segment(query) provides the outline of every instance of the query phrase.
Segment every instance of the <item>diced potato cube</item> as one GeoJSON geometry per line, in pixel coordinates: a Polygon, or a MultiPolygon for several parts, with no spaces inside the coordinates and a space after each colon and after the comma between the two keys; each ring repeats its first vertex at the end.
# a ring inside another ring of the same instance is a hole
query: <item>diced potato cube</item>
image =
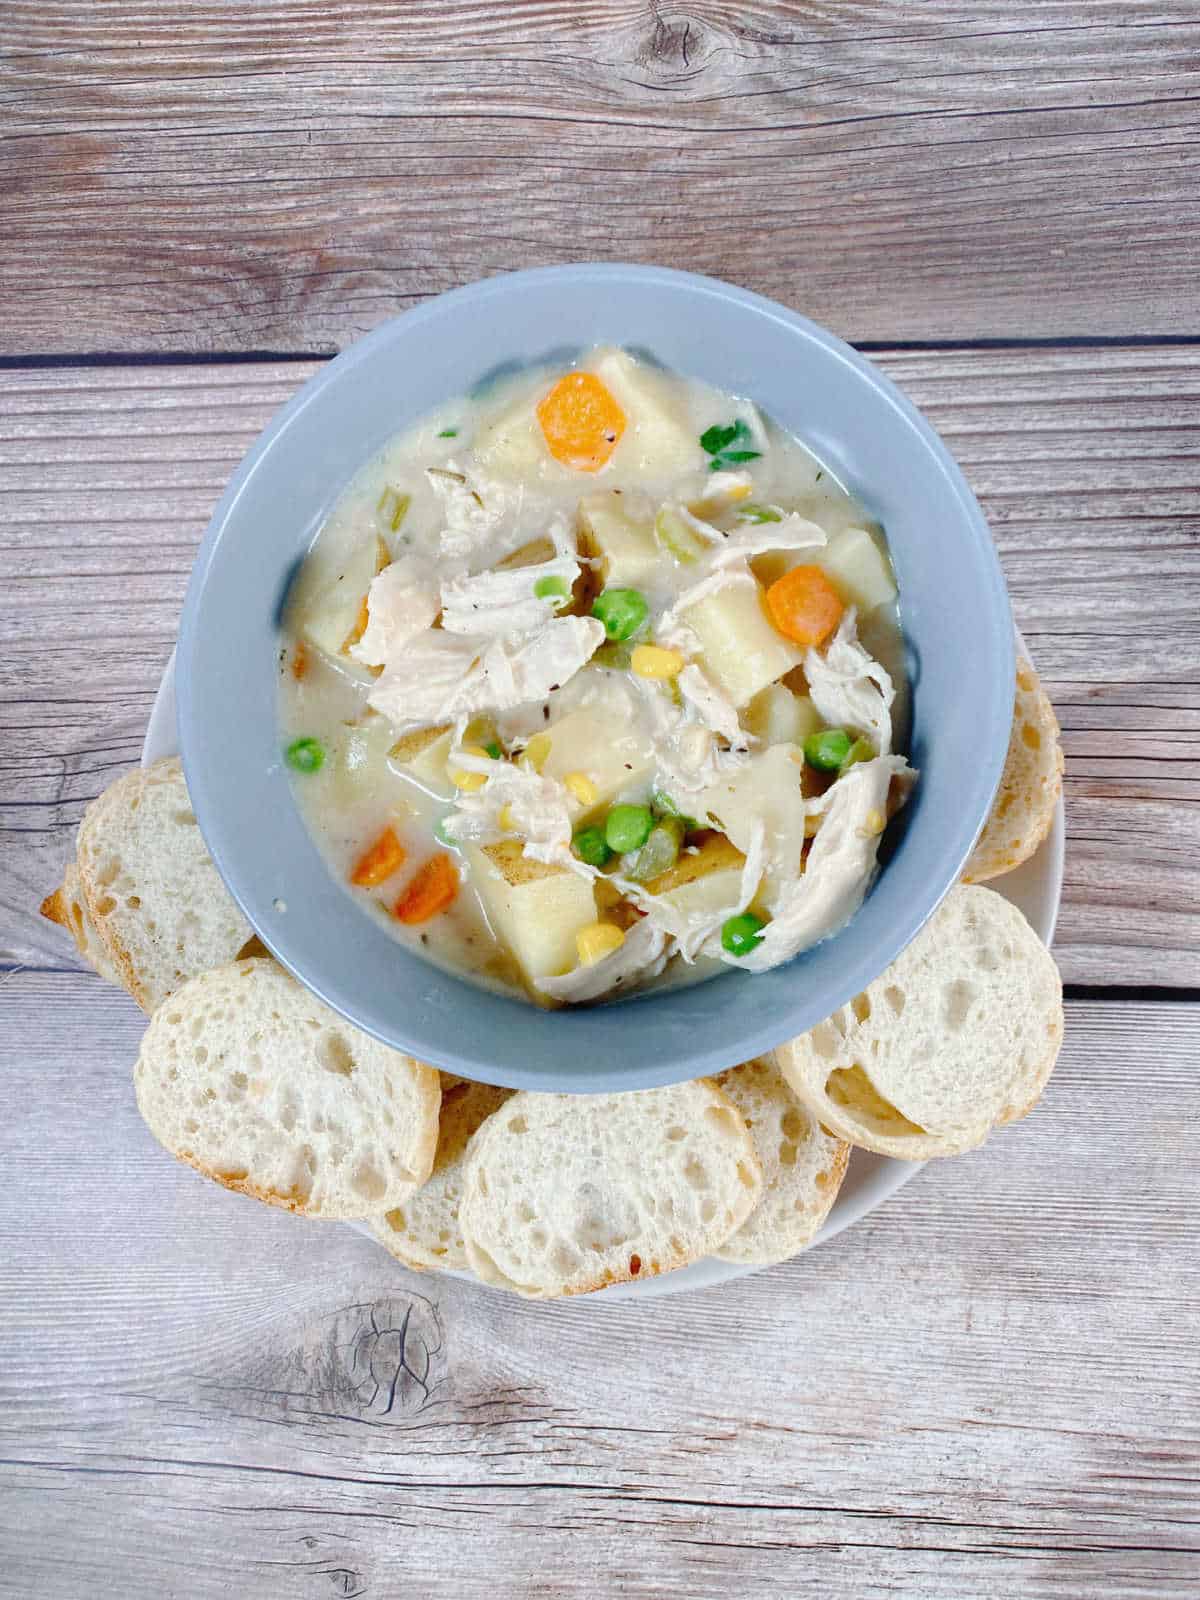
{"type": "Polygon", "coordinates": [[[694,853],[684,851],[673,867],[646,885],[648,890],[684,914],[710,914],[737,902],[745,856],[723,834],[713,834],[694,853]]]}
{"type": "Polygon", "coordinates": [[[762,689],[802,662],[802,652],[785,640],[768,620],[759,586],[737,583],[726,587],[686,608],[682,619],[697,634],[702,646],[701,664],[737,708],[744,706],[762,689]]]}
{"type": "Polygon", "coordinates": [[[387,778],[387,759],[394,740],[394,731],[387,719],[373,711],[368,711],[358,720],[343,727],[338,734],[332,753],[331,770],[334,784],[339,800],[345,804],[351,804],[362,798],[367,791],[387,778]]]}
{"type": "Polygon", "coordinates": [[[871,533],[865,528],[855,527],[846,529],[835,535],[824,549],[813,553],[813,564],[819,565],[834,581],[846,599],[865,613],[896,598],[897,588],[888,555],[871,533]]]}
{"type": "Polygon", "coordinates": [[[580,502],[579,510],[584,553],[602,561],[602,576],[604,584],[637,586],[650,578],[662,559],[651,525],[638,523],[626,515],[621,494],[612,492],[589,496],[580,502]]]}
{"type": "Polygon", "coordinates": [[[336,659],[341,666],[358,664],[346,661],[348,645],[357,636],[362,606],[373,578],[388,564],[389,553],[382,539],[374,535],[356,547],[348,557],[341,573],[305,610],[301,624],[306,637],[325,654],[336,659]]]}
{"type": "Polygon", "coordinates": [[[482,847],[469,847],[465,852],[473,883],[480,896],[491,927],[515,958],[526,981],[534,986],[540,978],[564,974],[577,964],[576,933],[597,919],[594,889],[589,881],[564,868],[544,864],[523,856],[520,842],[515,840],[482,847]]]}
{"type": "Polygon", "coordinates": [[[627,425],[611,461],[624,473],[633,472],[651,477],[671,477],[703,466],[705,457],[691,423],[661,377],[650,368],[639,363],[623,351],[615,350],[602,354],[590,368],[605,383],[626,415],[627,425]]]}
{"type": "Polygon", "coordinates": [[[823,722],[809,696],[796,694],[783,683],[773,683],[758,693],[747,707],[742,719],[744,727],[768,746],[802,743],[804,738],[822,728],[823,722]]]}
{"type": "Polygon", "coordinates": [[[569,473],[550,457],[535,413],[536,395],[523,398],[478,432],[473,443],[474,455],[489,474],[497,478],[522,480],[566,477],[569,473]]]}
{"type": "Polygon", "coordinates": [[[795,876],[799,870],[804,841],[803,774],[803,755],[795,746],[780,744],[755,753],[741,767],[701,792],[696,803],[699,815],[711,818],[740,850],[748,852],[756,821],[761,821],[765,829],[766,877],[769,884],[779,883],[795,876]]]}
{"type": "Polygon", "coordinates": [[[573,818],[582,818],[610,805],[620,792],[646,779],[655,767],[655,756],[652,747],[638,732],[601,708],[586,707],[568,714],[547,727],[540,736],[549,740],[549,750],[540,766],[541,775],[563,782],[568,775],[581,774],[592,786],[594,797],[587,805],[572,791],[569,802],[573,818]]]}
{"type": "Polygon", "coordinates": [[[390,761],[403,775],[412,779],[423,789],[439,798],[447,799],[454,793],[454,786],[448,772],[447,761],[452,743],[452,729],[447,725],[414,731],[404,736],[390,750],[390,761]]]}

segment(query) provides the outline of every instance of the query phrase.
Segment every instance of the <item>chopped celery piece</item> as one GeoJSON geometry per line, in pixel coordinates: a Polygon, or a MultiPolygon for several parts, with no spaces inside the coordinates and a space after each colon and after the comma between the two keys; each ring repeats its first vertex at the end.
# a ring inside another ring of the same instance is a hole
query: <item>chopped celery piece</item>
{"type": "Polygon", "coordinates": [[[679,511],[669,506],[663,506],[658,513],[655,522],[655,533],[659,541],[675,560],[684,564],[694,563],[707,551],[707,545],[693,530],[679,511]]]}
{"type": "Polygon", "coordinates": [[[637,851],[624,857],[622,863],[622,873],[634,881],[646,883],[672,868],[678,859],[684,836],[684,820],[677,817],[664,817],[656,823],[645,842],[637,851]]]}
{"type": "Polygon", "coordinates": [[[406,515],[411,503],[411,496],[389,486],[384,489],[377,504],[377,512],[384,526],[391,532],[398,531],[406,515]]]}

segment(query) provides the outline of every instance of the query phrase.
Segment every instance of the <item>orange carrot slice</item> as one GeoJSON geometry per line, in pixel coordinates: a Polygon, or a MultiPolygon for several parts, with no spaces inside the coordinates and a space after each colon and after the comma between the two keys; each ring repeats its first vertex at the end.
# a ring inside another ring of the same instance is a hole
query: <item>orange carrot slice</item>
{"type": "Polygon", "coordinates": [[[302,681],[307,674],[309,666],[309,654],[303,639],[295,645],[291,662],[291,670],[293,678],[297,681],[302,681]]]}
{"type": "Polygon", "coordinates": [[[410,925],[423,923],[450,906],[456,898],[459,887],[458,874],[450,857],[444,853],[437,853],[423,864],[404,893],[394,907],[394,915],[402,922],[410,925]]]}
{"type": "Polygon", "coordinates": [[[570,372],[560,379],[538,405],[537,416],[550,453],[561,464],[578,471],[596,472],[609,460],[625,429],[626,418],[615,398],[600,378],[590,372],[570,372]]]}
{"type": "Polygon", "coordinates": [[[356,863],[350,877],[351,884],[361,887],[376,887],[400,869],[406,858],[406,852],[392,827],[387,826],[356,863]]]}
{"type": "Polygon", "coordinates": [[[845,610],[844,604],[836,589],[822,569],[814,565],[794,567],[770,586],[766,594],[766,605],[770,618],[779,632],[795,643],[806,646],[819,646],[834,633],[845,610]]]}

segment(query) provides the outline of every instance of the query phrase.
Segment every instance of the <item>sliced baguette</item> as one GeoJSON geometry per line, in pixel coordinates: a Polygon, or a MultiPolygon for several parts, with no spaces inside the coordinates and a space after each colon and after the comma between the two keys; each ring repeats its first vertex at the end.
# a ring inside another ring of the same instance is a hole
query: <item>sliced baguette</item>
{"type": "Polygon", "coordinates": [[[119,987],[122,980],[113,963],[107,948],[95,929],[82,892],[76,862],[66,865],[62,886],[43,901],[40,908],[41,915],[69,932],[81,956],[101,977],[119,987]]]}
{"type": "Polygon", "coordinates": [[[144,770],[134,770],[117,781],[87,808],[78,833],[78,869],[87,912],[120,980],[143,1008],[152,1011],[187,979],[238,957],[253,934],[224,886],[208,854],[192,811],[179,759],[169,757],[144,770]]]}
{"type": "Polygon", "coordinates": [[[736,1108],[710,1081],[700,1080],[658,1090],[587,1096],[517,1093],[482,1124],[468,1151],[459,1219],[469,1265],[483,1281],[534,1299],[584,1293],[612,1284],[671,1271],[712,1253],[743,1223],[761,1194],[762,1178],[752,1141],[736,1108]]]}
{"type": "Polygon", "coordinates": [[[992,1129],[1026,1115],[1035,1106],[1053,1067],[1064,1035],[1061,983],[1053,958],[1018,909],[990,889],[960,885],[951,890],[940,908],[895,962],[859,996],[824,1022],[774,1053],[784,1077],[811,1115],[835,1135],[877,1153],[914,1160],[956,1154],[980,1145],[992,1129]]]}
{"type": "Polygon", "coordinates": [[[787,1260],[804,1249],[812,1240],[831,1209],[845,1175],[850,1145],[825,1131],[800,1104],[774,1063],[767,1058],[758,1058],[720,1074],[714,1081],[739,1110],[751,1135],[763,1174],[763,1192],[758,1204],[738,1230],[715,1253],[722,1261],[764,1265],[787,1260]]]}
{"type": "Polygon", "coordinates": [[[430,1180],[399,1207],[385,1213],[371,1224],[378,1239],[394,1256],[412,1269],[464,1270],[468,1265],[459,1219],[466,1151],[470,1140],[485,1120],[511,1096],[512,1090],[461,1080],[458,1086],[443,1094],[437,1148],[430,1180]]]}
{"type": "Polygon", "coordinates": [[[1014,719],[1004,769],[993,807],[963,873],[964,882],[977,883],[1013,870],[1035,852],[1050,831],[1061,789],[1064,766],[1059,727],[1054,710],[1029,662],[1021,659],[1017,667],[1014,719]]]}
{"type": "Polygon", "coordinates": [[[354,1029],[270,959],[254,958],[221,967],[190,980],[156,1011],[144,1036],[134,1076],[138,1107],[152,1132],[168,1151],[214,1180],[267,1203],[315,1217],[349,1219],[369,1217],[400,1205],[430,1174],[436,1143],[440,1090],[436,1071],[354,1029]]]}

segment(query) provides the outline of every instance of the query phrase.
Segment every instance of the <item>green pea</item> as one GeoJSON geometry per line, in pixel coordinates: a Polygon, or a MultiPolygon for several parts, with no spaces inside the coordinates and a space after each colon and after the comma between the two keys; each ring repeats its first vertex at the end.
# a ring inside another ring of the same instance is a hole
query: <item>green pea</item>
{"type": "Polygon", "coordinates": [[[738,958],[748,955],[762,942],[762,930],[765,925],[763,920],[751,912],[745,912],[728,919],[724,922],[721,932],[721,942],[724,950],[738,958]]]}
{"type": "Polygon", "coordinates": [[[841,765],[842,772],[856,763],[874,760],[876,754],[874,746],[868,739],[860,737],[854,741],[841,765]]]}
{"type": "Polygon", "coordinates": [[[654,822],[650,807],[642,805],[620,804],[611,809],[605,821],[604,834],[606,844],[614,853],[625,854],[640,849],[650,835],[654,822]]]}
{"type": "Polygon", "coordinates": [[[592,615],[602,622],[609,640],[620,641],[631,638],[645,622],[649,608],[645,598],[638,590],[631,588],[616,588],[603,590],[593,604],[592,615]]]}
{"type": "Polygon", "coordinates": [[[579,831],[574,835],[573,842],[576,853],[585,863],[598,868],[605,866],[613,854],[606,841],[604,831],[595,825],[579,831]]]}
{"type": "Polygon", "coordinates": [[[805,760],[815,769],[826,772],[836,772],[840,770],[851,750],[852,742],[848,733],[842,728],[829,728],[805,737],[803,745],[805,760]]]}
{"type": "Polygon", "coordinates": [[[301,737],[292,742],[285,750],[285,761],[295,772],[306,774],[313,774],[320,770],[325,760],[325,751],[320,742],[312,737],[301,737]]]}
{"type": "Polygon", "coordinates": [[[502,748],[497,741],[493,740],[486,743],[483,747],[487,755],[494,760],[498,760],[502,758],[503,753],[502,748]]]}
{"type": "Polygon", "coordinates": [[[535,596],[540,599],[548,599],[565,600],[569,595],[569,587],[563,578],[551,575],[542,577],[535,582],[533,590],[535,596]]]}
{"type": "Polygon", "coordinates": [[[647,883],[671,869],[677,863],[684,836],[683,819],[667,817],[656,823],[642,848],[623,859],[622,866],[623,874],[636,882],[647,883]]]}

